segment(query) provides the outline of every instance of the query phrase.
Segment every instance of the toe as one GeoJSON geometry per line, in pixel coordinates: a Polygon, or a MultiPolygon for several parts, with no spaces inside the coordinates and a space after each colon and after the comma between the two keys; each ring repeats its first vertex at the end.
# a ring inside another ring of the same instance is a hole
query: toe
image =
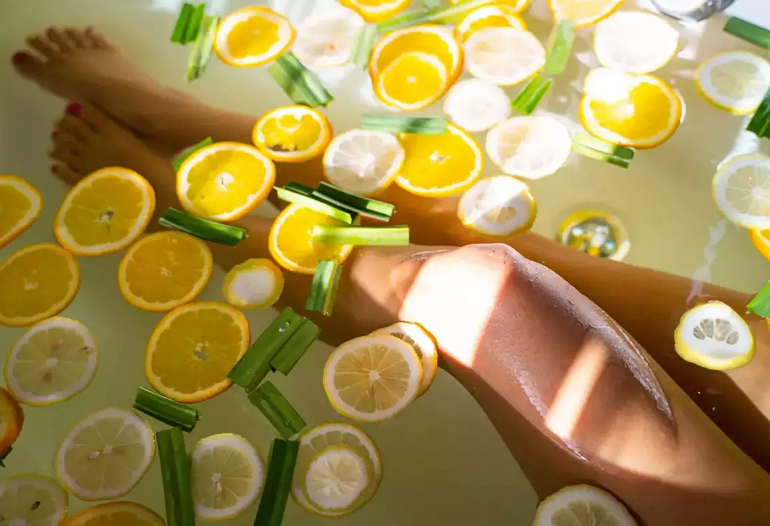
{"type": "Polygon", "coordinates": [[[35,34],[28,37],[26,41],[30,47],[47,58],[52,58],[59,50],[47,39],[40,35],[35,34]]]}
{"type": "Polygon", "coordinates": [[[64,31],[68,39],[73,43],[75,47],[79,48],[83,48],[87,47],[88,43],[88,39],[85,33],[85,30],[79,28],[67,27],[64,31]]]}
{"type": "Polygon", "coordinates": [[[25,77],[32,78],[37,77],[42,70],[44,63],[38,56],[26,51],[17,51],[12,57],[12,62],[16,71],[25,77]]]}
{"type": "Polygon", "coordinates": [[[57,164],[52,165],[51,170],[54,175],[66,183],[70,185],[74,184],[85,176],[77,172],[65,164],[57,164]]]}
{"type": "Polygon", "coordinates": [[[115,47],[112,43],[107,40],[99,31],[94,28],[90,26],[86,28],[85,33],[89,43],[92,47],[100,49],[114,49],[115,47]]]}
{"type": "Polygon", "coordinates": [[[70,135],[82,142],[87,142],[94,132],[85,121],[77,116],[66,114],[56,123],[56,132],[70,135]]]}
{"type": "Polygon", "coordinates": [[[80,110],[79,116],[92,130],[99,132],[107,132],[118,126],[102,112],[91,105],[85,104],[80,110]]]}
{"type": "Polygon", "coordinates": [[[49,157],[70,165],[79,158],[81,142],[73,136],[62,132],[57,132],[52,147],[49,152],[49,157]]]}
{"type": "Polygon", "coordinates": [[[66,36],[64,31],[55,26],[51,26],[46,31],[46,36],[49,42],[57,47],[59,51],[64,52],[71,50],[74,46],[73,42],[66,36]]]}

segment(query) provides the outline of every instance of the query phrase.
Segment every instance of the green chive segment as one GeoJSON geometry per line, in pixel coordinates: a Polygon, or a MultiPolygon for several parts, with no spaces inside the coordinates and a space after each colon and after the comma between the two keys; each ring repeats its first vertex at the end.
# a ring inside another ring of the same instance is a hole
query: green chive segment
{"type": "Polygon", "coordinates": [[[172,163],[172,165],[175,171],[179,171],[182,164],[194,153],[204,147],[213,144],[213,141],[211,137],[208,137],[195,145],[187,149],[176,158],[172,163]]]}
{"type": "Polygon", "coordinates": [[[190,471],[190,462],[186,452],[182,430],[178,426],[155,434],[158,454],[160,461],[165,500],[167,526],[195,526],[195,509],[192,495],[190,471]]]}
{"type": "Polygon", "coordinates": [[[492,4],[495,0],[469,0],[457,4],[445,6],[441,6],[430,9],[421,9],[383,22],[378,25],[379,34],[385,34],[400,29],[430,22],[444,24],[457,22],[465,15],[471,11],[483,5],[492,4]]]}
{"type": "Polygon", "coordinates": [[[304,319],[299,328],[295,331],[270,362],[270,368],[274,371],[280,372],[284,375],[288,375],[320,334],[320,328],[310,320],[304,319]]]}
{"type": "Polygon", "coordinates": [[[747,311],[761,317],[770,317],[770,282],[768,282],[756,296],[750,302],[747,307],[747,311]]]}
{"type": "Polygon", "coordinates": [[[527,115],[531,114],[535,109],[543,97],[553,84],[553,80],[538,74],[531,78],[512,102],[512,107],[520,113],[527,115]]]}
{"type": "Polygon", "coordinates": [[[544,70],[551,75],[557,75],[562,73],[565,69],[571,53],[575,38],[575,30],[573,22],[566,20],[561,20],[556,24],[549,37],[547,47],[547,58],[544,66],[544,70]]]}
{"type": "Polygon", "coordinates": [[[369,62],[373,46],[378,36],[377,25],[367,24],[360,28],[356,36],[350,60],[350,62],[362,68],[366,69],[369,62]]]}
{"type": "Polygon", "coordinates": [[[213,45],[216,32],[220,17],[213,15],[205,15],[203,19],[188,61],[187,80],[191,82],[201,77],[205,71],[210,60],[213,50],[213,45]]]}
{"type": "Polygon", "coordinates": [[[192,4],[184,3],[181,10],[174,27],[171,38],[171,43],[176,43],[185,44],[189,42],[186,39],[186,32],[193,14],[195,12],[195,8],[192,4]]]}
{"type": "Polygon", "coordinates": [[[361,120],[361,129],[394,133],[426,134],[431,135],[440,135],[445,133],[447,129],[447,118],[434,118],[406,117],[395,115],[380,115],[364,114],[361,120]]]}
{"type": "Polygon", "coordinates": [[[336,244],[366,246],[401,246],[409,244],[409,228],[406,226],[384,227],[330,227],[318,225],[314,227],[312,235],[314,242],[329,244],[336,244]]]}
{"type": "Polygon", "coordinates": [[[326,107],[333,99],[316,75],[305,67],[291,52],[287,52],[278,58],[267,70],[270,75],[295,104],[301,104],[313,107],[326,107]]]}
{"type": "Polygon", "coordinates": [[[315,272],[311,286],[311,291],[306,304],[306,310],[314,312],[323,312],[324,315],[331,316],[334,302],[342,271],[342,265],[335,261],[320,261],[315,272]]]}
{"type": "Polygon", "coordinates": [[[263,383],[260,387],[251,393],[248,397],[251,403],[260,410],[282,436],[287,439],[300,432],[306,426],[306,422],[290,403],[271,382],[268,381],[263,383]]]}
{"type": "Polygon", "coordinates": [[[752,132],[761,138],[764,137],[770,137],[770,90],[768,90],[758,108],[747,126],[747,130],[752,132]]]}
{"type": "Polygon", "coordinates": [[[395,210],[394,205],[380,201],[363,197],[350,193],[322,181],[316,190],[312,191],[314,196],[321,196],[334,203],[338,203],[347,208],[354,210],[359,214],[368,217],[384,221],[389,221],[395,210]]]}
{"type": "Polygon", "coordinates": [[[246,237],[246,232],[244,229],[188,215],[172,207],[169,207],[159,221],[161,225],[178,230],[208,241],[228,246],[235,246],[246,237]]]}
{"type": "Polygon", "coordinates": [[[754,44],[765,49],[770,49],[770,30],[761,27],[744,20],[734,17],[730,17],[724,27],[724,31],[750,43],[754,44]]]}
{"type": "Polygon", "coordinates": [[[312,197],[312,188],[311,191],[311,197],[293,190],[288,186],[284,188],[276,187],[276,191],[278,196],[281,200],[297,204],[332,217],[345,224],[353,224],[353,215],[350,213],[332,206],[312,197]]]}
{"type": "Polygon", "coordinates": [[[147,389],[140,387],[137,392],[133,406],[136,409],[154,418],[171,426],[179,427],[184,431],[189,432],[193,431],[200,417],[199,411],[192,407],[177,402],[147,389]]]}
{"type": "Polygon", "coordinates": [[[624,168],[628,168],[634,156],[634,150],[629,148],[612,144],[583,133],[578,133],[572,143],[572,150],[581,155],[598,160],[624,168]]]}
{"type": "Polygon", "coordinates": [[[255,521],[253,526],[280,526],[282,521],[290,491],[299,448],[299,442],[276,439],[272,442],[269,456],[266,481],[255,521]]]}

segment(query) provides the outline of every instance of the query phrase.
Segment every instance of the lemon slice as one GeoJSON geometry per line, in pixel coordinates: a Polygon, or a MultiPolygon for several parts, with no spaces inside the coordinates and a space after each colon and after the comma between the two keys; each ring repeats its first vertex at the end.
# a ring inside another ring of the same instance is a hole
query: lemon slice
{"type": "Polygon", "coordinates": [[[58,526],[67,514],[68,502],[68,495],[52,478],[36,475],[22,475],[11,477],[0,484],[0,516],[5,524],[9,526],[58,526]]]}
{"type": "Polygon", "coordinates": [[[181,204],[188,213],[219,221],[232,221],[249,213],[267,197],[275,180],[275,168],[271,160],[254,147],[246,144],[231,142],[221,142],[212,144],[198,150],[185,160],[177,173],[177,194],[181,204]]]}
{"type": "Polygon", "coordinates": [[[383,190],[392,183],[404,161],[404,151],[397,139],[389,133],[354,129],[335,137],[328,146],[323,158],[324,172],[328,180],[342,189],[361,195],[373,195],[383,190]]]}
{"type": "Polygon", "coordinates": [[[498,4],[500,5],[486,5],[470,12],[455,26],[455,36],[459,43],[464,43],[470,35],[481,29],[489,27],[511,27],[521,29],[527,29],[526,24],[519,14],[516,8],[506,5],[498,4]]]}
{"type": "Polygon", "coordinates": [[[420,358],[412,346],[400,339],[386,335],[358,337],[335,349],[325,364],[323,380],[324,388],[331,405],[340,413],[358,422],[379,422],[392,417],[407,407],[418,396],[423,374],[420,358]]]}
{"type": "Polygon", "coordinates": [[[297,28],[297,35],[292,48],[294,55],[305,65],[311,67],[328,67],[341,66],[347,63],[351,56],[357,33],[365,24],[363,18],[358,14],[350,9],[340,8],[333,11],[312,15],[302,21],[297,28]]]}
{"type": "Polygon", "coordinates": [[[558,120],[549,116],[521,116],[511,118],[498,124],[490,130],[487,136],[486,151],[494,163],[502,169],[504,173],[534,180],[553,174],[564,165],[570,155],[572,141],[568,128],[558,120]]]}
{"type": "Polygon", "coordinates": [[[411,345],[420,358],[423,372],[422,382],[420,386],[419,395],[421,395],[429,389],[435,377],[438,367],[438,354],[433,337],[424,329],[419,325],[407,322],[400,322],[374,331],[371,335],[390,335],[406,342],[411,345]]]}
{"type": "Polygon", "coordinates": [[[570,20],[579,28],[594,24],[610,15],[622,4],[624,0],[548,0],[550,6],[556,21],[565,19],[570,20]]]}
{"type": "Polygon", "coordinates": [[[460,198],[457,211],[458,217],[467,228],[484,235],[496,237],[510,237],[528,231],[534,223],[537,213],[537,206],[528,186],[524,183],[512,177],[503,175],[481,179],[460,198]]]}
{"type": "Polygon", "coordinates": [[[648,73],[661,68],[670,62],[677,52],[679,33],[662,18],[649,12],[633,11],[622,11],[614,14],[597,24],[594,34],[594,51],[602,65],[619,69],[634,73],[648,73]]]}
{"type": "Polygon", "coordinates": [[[112,502],[94,506],[87,508],[68,518],[61,526],[166,526],[165,520],[152,510],[142,505],[131,502],[112,502]]]}
{"type": "Polygon", "coordinates": [[[68,252],[57,245],[46,243],[41,243],[23,248],[13,253],[0,264],[0,324],[8,326],[26,326],[57,314],[66,308],[74,298],[80,286],[80,270],[76,259],[68,252]]]}
{"type": "Polygon", "coordinates": [[[770,158],[760,155],[752,154],[737,156],[721,165],[712,182],[712,195],[717,206],[724,216],[738,225],[746,228],[759,229],[770,228],[770,170],[770,158]]]}
{"type": "Polygon", "coordinates": [[[442,96],[448,85],[448,79],[447,72],[442,62],[434,55],[422,52],[408,52],[401,55],[388,65],[379,76],[374,87],[375,93],[382,102],[391,107],[405,111],[414,111],[428,107],[442,96]]]}
{"type": "Polygon", "coordinates": [[[294,105],[273,109],[262,117],[256,124],[253,131],[253,142],[269,157],[275,161],[282,162],[302,162],[317,156],[324,151],[332,137],[332,128],[325,116],[314,109],[299,105],[294,105]]]}
{"type": "Polygon", "coordinates": [[[96,256],[118,251],[130,245],[143,233],[152,217],[155,206],[155,194],[153,189],[145,179],[134,171],[123,168],[104,168],[89,175],[78,182],[67,194],[55,218],[54,233],[58,242],[66,249],[75,254],[85,256],[96,256]]]}
{"type": "Polygon", "coordinates": [[[545,63],[546,55],[545,49],[538,39],[531,33],[525,30],[512,27],[488,27],[473,33],[464,44],[465,58],[466,67],[473,76],[486,80],[498,85],[507,86],[514,85],[524,81],[542,69],[545,63]]]}
{"type": "Polygon", "coordinates": [[[365,458],[353,448],[345,445],[335,445],[322,449],[310,463],[307,469],[305,485],[305,492],[309,502],[322,511],[343,511],[347,509],[360,498],[370,483],[368,471],[365,458]]]}
{"type": "Polygon", "coordinates": [[[461,74],[462,56],[462,51],[451,30],[445,27],[433,24],[424,24],[395,31],[386,35],[377,42],[373,49],[369,65],[369,74],[375,86],[379,75],[393,62],[405,53],[414,52],[428,53],[438,58],[444,65],[449,79],[453,81],[461,74]]]}
{"type": "Polygon", "coordinates": [[[221,521],[233,518],[242,512],[256,500],[263,488],[266,474],[264,463],[252,445],[243,437],[229,433],[211,435],[199,441],[191,453],[192,487],[196,518],[203,520],[221,521]]]}
{"type": "Polygon", "coordinates": [[[226,275],[223,287],[223,294],[228,302],[235,307],[247,309],[257,309],[266,308],[272,305],[278,300],[282,293],[284,285],[284,280],[281,270],[271,261],[267,259],[250,259],[233,267],[226,275]]]}
{"type": "Polygon", "coordinates": [[[675,350],[685,360],[708,369],[725,370],[737,368],[747,364],[753,359],[755,352],[755,344],[754,337],[748,325],[734,310],[724,303],[716,301],[709,302],[690,309],[682,316],[675,332],[675,350]]]}
{"type": "Polygon", "coordinates": [[[0,175],[0,249],[7,245],[30,227],[39,216],[43,207],[42,197],[36,189],[22,178],[9,175],[0,175]]]}
{"type": "Polygon", "coordinates": [[[155,455],[155,443],[152,430],[144,421],[132,412],[118,408],[106,408],[90,415],[78,423],[65,438],[60,446],[55,458],[55,467],[58,478],[68,491],[83,500],[92,501],[118,498],[128,493],[138,483],[148,470],[155,455]]]}
{"type": "Polygon", "coordinates": [[[754,54],[743,51],[734,51],[716,55],[702,63],[695,74],[696,86],[700,94],[711,104],[730,113],[745,115],[755,112],[770,87],[770,62],[754,54]]]}
{"type": "Polygon", "coordinates": [[[23,427],[24,419],[24,413],[21,407],[14,397],[7,390],[0,387],[0,456],[8,452],[9,448],[13,445],[18,438],[23,427]]]}
{"type": "Polygon", "coordinates": [[[636,522],[622,504],[610,494],[597,488],[586,485],[577,485],[563,488],[545,499],[537,508],[536,515],[532,526],[594,526],[600,524],[606,526],[636,526],[636,522]]]}
{"type": "Polygon", "coordinates": [[[409,6],[410,0],[340,0],[341,4],[352,9],[358,13],[368,22],[381,22],[404,10],[409,6]]]}
{"type": "Polygon", "coordinates": [[[128,302],[143,310],[159,312],[166,311],[193,300],[202,292],[209,280],[213,269],[213,260],[211,251],[203,241],[181,232],[160,232],[148,236],[140,240],[131,247],[122,258],[118,271],[118,282],[121,293],[128,302]]]}
{"type": "Polygon", "coordinates": [[[239,67],[255,67],[266,63],[278,57],[292,44],[294,37],[294,30],[289,21],[282,16],[268,8],[252,6],[239,9],[226,16],[219,24],[214,42],[214,50],[223,62],[229,65],[239,67]]]}
{"type": "Polygon", "coordinates": [[[511,101],[503,90],[493,83],[480,79],[465,79],[454,84],[449,90],[445,99],[443,109],[452,122],[470,132],[478,132],[485,131],[493,126],[509,117],[511,112],[511,101]]]}
{"type": "MultiPolygon", "coordinates": [[[[515,11],[520,12],[527,8],[531,2],[531,0],[496,0],[495,3],[509,7],[515,11]]],[[[457,4],[469,1],[470,0],[449,0],[449,4],[457,4]]]]}
{"type": "Polygon", "coordinates": [[[86,327],[77,321],[62,317],[55,317],[36,323],[16,342],[6,360],[5,371],[6,384],[13,394],[20,402],[35,406],[45,406],[68,400],[86,389],[95,375],[99,357],[99,352],[94,337],[86,327]]]}

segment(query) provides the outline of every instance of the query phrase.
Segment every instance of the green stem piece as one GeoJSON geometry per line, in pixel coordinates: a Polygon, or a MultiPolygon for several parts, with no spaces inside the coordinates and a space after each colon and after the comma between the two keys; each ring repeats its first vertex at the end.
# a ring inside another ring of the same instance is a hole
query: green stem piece
{"type": "Polygon", "coordinates": [[[377,25],[367,24],[359,29],[356,38],[351,56],[350,62],[364,69],[368,66],[373,46],[378,36],[377,25]]]}
{"type": "Polygon", "coordinates": [[[427,23],[437,23],[442,24],[455,23],[468,13],[484,5],[492,4],[496,0],[469,0],[456,4],[436,7],[431,9],[420,9],[380,23],[377,27],[380,34],[383,35],[399,29],[427,23]]]}
{"type": "Polygon", "coordinates": [[[314,242],[329,244],[333,244],[367,246],[403,246],[409,244],[409,228],[405,226],[383,227],[329,227],[320,225],[314,227],[312,235],[314,242]]]}
{"type": "Polygon", "coordinates": [[[730,17],[724,27],[724,31],[741,39],[765,49],[770,49],[770,31],[762,27],[756,25],[744,20],[734,17],[730,17]]]}
{"type": "Polygon", "coordinates": [[[183,163],[194,153],[204,147],[213,144],[213,141],[211,137],[208,137],[195,145],[187,149],[178,156],[172,163],[174,170],[178,172],[183,163]]]}
{"type": "Polygon", "coordinates": [[[599,151],[585,146],[574,141],[572,145],[572,150],[583,156],[598,160],[624,168],[628,168],[630,165],[630,160],[625,159],[618,156],[599,151]]]}
{"type": "Polygon", "coordinates": [[[251,393],[248,397],[251,403],[260,410],[280,434],[283,438],[288,439],[301,431],[306,426],[306,422],[290,403],[270,381],[266,381],[257,389],[251,393]]]}
{"type": "Polygon", "coordinates": [[[400,133],[438,135],[444,134],[447,129],[447,118],[436,118],[406,117],[395,115],[378,115],[366,114],[362,116],[360,129],[386,132],[395,134],[400,133]]]}
{"type": "Polygon", "coordinates": [[[395,206],[389,203],[367,198],[348,192],[324,182],[321,182],[316,190],[313,191],[313,196],[322,196],[331,202],[343,205],[349,209],[355,210],[358,214],[383,221],[389,221],[395,210],[395,206]]]}
{"type": "Polygon", "coordinates": [[[584,133],[577,133],[573,142],[594,150],[621,158],[629,161],[634,158],[634,150],[630,148],[613,144],[584,133]]]}
{"type": "Polygon", "coordinates": [[[200,418],[200,414],[197,409],[177,402],[147,389],[141,387],[138,388],[133,407],[138,410],[154,418],[171,426],[179,427],[184,431],[189,432],[193,431],[197,423],[200,418]]]}
{"type": "Polygon", "coordinates": [[[770,89],[768,91],[751,119],[747,127],[747,130],[752,132],[756,135],[761,138],[770,136],[770,89]]]}
{"type": "Polygon", "coordinates": [[[571,53],[575,38],[575,30],[573,22],[569,20],[560,20],[553,29],[549,37],[547,47],[547,58],[544,66],[544,70],[551,75],[557,75],[562,73],[565,69],[571,53]]]}
{"type": "Polygon", "coordinates": [[[320,328],[311,321],[305,319],[298,329],[295,331],[270,362],[270,368],[274,371],[280,372],[284,375],[288,375],[320,334],[320,328]]]}
{"type": "Polygon", "coordinates": [[[287,188],[275,187],[278,196],[281,200],[297,204],[334,218],[343,223],[348,224],[353,224],[353,217],[350,213],[332,206],[312,197],[312,192],[310,196],[291,190],[287,188]]]}
{"type": "Polygon", "coordinates": [[[188,60],[187,79],[189,83],[200,78],[206,70],[213,51],[213,46],[217,28],[220,18],[215,15],[207,15],[202,18],[199,30],[188,60]]]}
{"type": "Polygon", "coordinates": [[[202,24],[205,16],[206,4],[205,3],[195,6],[185,31],[184,39],[184,43],[195,42],[199,35],[202,24]]]}
{"type": "Polygon", "coordinates": [[[333,99],[318,77],[304,66],[291,52],[287,52],[276,60],[268,69],[269,74],[291,99],[296,104],[301,104],[313,107],[326,107],[333,99]]]}
{"type": "Polygon", "coordinates": [[[190,469],[190,462],[186,452],[183,434],[181,428],[176,427],[156,433],[155,437],[160,461],[165,500],[167,526],[195,526],[195,508],[192,496],[190,469]]]}
{"type": "Polygon", "coordinates": [[[257,514],[255,519],[254,526],[280,526],[282,521],[290,491],[299,448],[299,442],[274,439],[271,446],[268,462],[266,481],[257,514]]]}
{"type": "Polygon", "coordinates": [[[246,232],[244,229],[204,219],[191,216],[173,208],[169,207],[159,221],[161,225],[181,231],[208,241],[228,246],[235,246],[246,237],[246,232]]]}
{"type": "Polygon", "coordinates": [[[171,42],[174,43],[186,44],[187,42],[185,38],[187,27],[189,26],[190,20],[195,11],[195,7],[192,4],[184,3],[181,10],[174,27],[171,38],[171,42]]]}
{"type": "Polygon", "coordinates": [[[553,80],[541,76],[538,74],[531,78],[512,102],[512,107],[520,113],[527,115],[531,114],[536,108],[544,96],[553,84],[553,80]]]}
{"type": "Polygon", "coordinates": [[[750,302],[747,307],[747,311],[761,317],[766,317],[770,316],[770,282],[768,282],[756,296],[750,302]]]}
{"type": "Polygon", "coordinates": [[[324,315],[330,316],[333,309],[333,305],[342,270],[342,265],[335,261],[320,261],[317,267],[311,285],[311,291],[306,304],[306,310],[313,312],[323,312],[324,315]]]}

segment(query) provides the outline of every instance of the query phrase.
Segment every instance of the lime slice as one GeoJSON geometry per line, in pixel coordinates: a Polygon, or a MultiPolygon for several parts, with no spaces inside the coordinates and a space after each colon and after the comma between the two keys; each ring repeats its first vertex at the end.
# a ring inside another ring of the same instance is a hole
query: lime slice
{"type": "Polygon", "coordinates": [[[152,430],[143,420],[133,413],[120,408],[106,408],[90,415],[78,423],[64,439],[55,457],[55,467],[58,478],[69,492],[86,501],[112,499],[125,495],[139,482],[149,468],[155,455],[155,444],[152,430]]]}
{"type": "Polygon", "coordinates": [[[0,485],[0,524],[11,526],[58,526],[67,514],[68,500],[67,494],[56,481],[48,477],[33,475],[23,475],[9,478],[0,485]]]}
{"type": "Polygon", "coordinates": [[[770,158],[760,155],[738,155],[721,165],[712,182],[712,192],[714,201],[719,209],[729,220],[742,227],[763,229],[770,228],[770,158]]]}
{"type": "Polygon", "coordinates": [[[745,115],[755,112],[759,106],[770,86],[770,62],[754,54],[743,51],[733,51],[715,55],[701,64],[695,75],[696,86],[700,94],[710,103],[716,107],[734,114],[745,115]]]}
{"type": "Polygon", "coordinates": [[[545,499],[538,507],[534,521],[532,526],[636,526],[636,523],[624,506],[610,494],[597,488],[586,485],[578,485],[563,488],[545,499]]]}
{"type": "Polygon", "coordinates": [[[427,391],[432,383],[437,372],[438,364],[438,354],[433,337],[419,325],[412,323],[404,322],[400,322],[373,332],[372,335],[389,335],[404,341],[413,347],[420,358],[423,370],[423,375],[419,393],[420,395],[427,391]]]}
{"type": "Polygon", "coordinates": [[[20,402],[35,406],[45,406],[68,400],[87,388],[96,373],[99,354],[94,337],[86,327],[77,321],[62,317],[55,317],[36,323],[21,337],[13,347],[7,358],[5,369],[5,376],[8,387],[20,402]]]}
{"type": "Polygon", "coordinates": [[[228,520],[238,515],[255,501],[261,492],[265,482],[265,466],[254,447],[243,437],[229,433],[211,435],[199,441],[191,454],[192,486],[196,517],[203,520],[216,521],[228,520]]]}
{"type": "Polygon", "coordinates": [[[337,445],[326,448],[317,454],[308,467],[306,475],[305,488],[306,496],[312,504],[322,511],[344,511],[356,502],[369,485],[370,481],[365,459],[362,455],[352,448],[344,445],[337,445]]]}
{"type": "Polygon", "coordinates": [[[479,181],[463,195],[458,204],[457,213],[460,220],[467,228],[487,236],[502,237],[509,237],[529,230],[534,223],[537,213],[537,206],[528,186],[523,182],[506,175],[500,175],[483,179],[479,181]]]}
{"type": "Polygon", "coordinates": [[[753,335],[747,323],[730,306],[718,301],[711,301],[689,310],[683,315],[675,332],[675,350],[685,360],[709,369],[718,370],[733,369],[745,365],[752,360],[755,352],[755,343],[753,335]]]}

